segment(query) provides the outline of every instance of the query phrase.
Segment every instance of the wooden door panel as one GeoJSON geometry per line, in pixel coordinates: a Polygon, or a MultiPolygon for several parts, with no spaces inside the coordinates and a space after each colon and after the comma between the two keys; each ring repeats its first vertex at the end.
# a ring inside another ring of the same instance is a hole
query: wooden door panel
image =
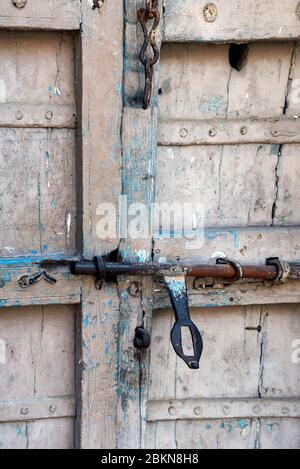
{"type": "MultiPolygon", "coordinates": [[[[243,14],[250,16],[241,42],[251,39],[241,70],[234,69],[229,41],[238,41],[239,33],[227,16],[237,6],[216,3],[219,14],[214,22],[205,22],[203,14],[204,3],[186,0],[178,3],[167,2],[165,15],[166,27],[162,51],[159,97],[158,151],[155,201],[161,204],[203,203],[204,207],[204,233],[202,246],[197,250],[189,248],[188,236],[180,236],[181,232],[163,230],[161,225],[155,226],[154,258],[158,261],[192,259],[199,262],[206,262],[220,252],[243,263],[259,263],[271,256],[297,261],[299,257],[299,204],[297,152],[299,148],[298,108],[295,102],[297,85],[298,45],[291,42],[256,42],[261,39],[271,39],[279,33],[271,29],[264,35],[258,19],[268,4],[253,5],[248,2],[239,1],[238,23],[243,24],[243,14]],[[204,44],[218,42],[222,33],[224,45],[204,44]],[[191,28],[185,27],[188,17],[191,28]]],[[[299,447],[299,394],[300,384],[296,366],[292,360],[292,345],[300,333],[298,283],[292,282],[280,287],[267,287],[256,282],[242,282],[238,285],[195,288],[194,279],[187,279],[191,316],[203,334],[204,348],[199,371],[188,370],[183,362],[176,357],[169,343],[169,334],[174,320],[168,297],[159,284],[155,285],[151,379],[148,407],[147,447],[164,448],[220,448],[299,447]],[[291,431],[293,438],[280,440],[279,433],[291,431]]],[[[296,24],[296,5],[288,18],[296,24]]],[[[201,237],[201,227],[194,228],[194,233],[201,237]]],[[[278,32],[286,38],[294,32],[278,32]]]]}
{"type": "Polygon", "coordinates": [[[81,13],[80,8],[81,0],[51,0],[51,3],[47,0],[29,0],[24,8],[17,8],[11,0],[2,0],[0,22],[0,27],[4,28],[19,29],[37,29],[70,30],[80,30],[81,13]]]}
{"type": "Polygon", "coordinates": [[[0,449],[69,449],[73,448],[74,442],[74,418],[67,418],[53,419],[49,418],[48,420],[40,420],[25,422],[15,422],[2,424],[0,428],[0,449]]]}
{"type": "Polygon", "coordinates": [[[71,278],[68,269],[54,269],[49,273],[56,281],[55,286],[43,281],[26,289],[20,288],[19,279],[25,275],[34,275],[39,271],[38,260],[47,257],[68,257],[75,252],[76,213],[75,168],[75,137],[76,117],[74,39],[73,35],[59,32],[6,32],[0,32],[0,80],[1,86],[0,109],[0,178],[1,182],[0,195],[0,263],[1,293],[0,306],[5,308],[0,315],[0,339],[5,346],[6,358],[1,364],[0,391],[0,448],[31,448],[74,448],[75,386],[75,314],[71,303],[80,303],[80,281],[71,278]]]}
{"type": "Polygon", "coordinates": [[[299,38],[299,6],[297,0],[290,0],[287,6],[279,0],[268,1],[230,0],[225,3],[220,0],[216,0],[210,3],[205,0],[182,0],[175,2],[171,0],[165,0],[165,40],[172,42],[225,42],[236,41],[236,42],[261,40],[271,40],[299,38]]]}
{"type": "Polygon", "coordinates": [[[74,443],[75,389],[75,315],[71,306],[40,306],[21,308],[8,308],[0,314],[0,338],[6,348],[6,360],[1,363],[0,388],[0,448],[20,448],[53,447],[72,448],[74,443]]]}

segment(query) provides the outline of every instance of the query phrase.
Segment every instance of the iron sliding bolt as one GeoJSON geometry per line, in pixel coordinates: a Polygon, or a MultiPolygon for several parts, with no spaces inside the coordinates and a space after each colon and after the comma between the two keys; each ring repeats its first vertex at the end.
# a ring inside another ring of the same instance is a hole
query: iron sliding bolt
{"type": "MultiPolygon", "coordinates": [[[[133,276],[141,276],[146,275],[158,277],[162,280],[168,292],[174,312],[176,320],[171,332],[171,341],[176,354],[192,369],[198,369],[203,349],[203,341],[200,333],[190,317],[186,284],[186,277],[191,276],[199,279],[207,278],[220,279],[225,283],[230,284],[245,279],[252,279],[264,281],[266,286],[280,285],[286,283],[289,279],[300,280],[300,263],[290,263],[273,257],[266,260],[265,264],[247,264],[243,265],[233,259],[225,258],[219,258],[214,263],[200,264],[164,263],[166,264],[147,263],[143,264],[137,263],[109,262],[108,257],[97,256],[91,261],[87,260],[75,261],[61,261],[45,260],[39,264],[42,269],[65,265],[69,265],[71,274],[76,275],[94,275],[96,288],[100,290],[104,281],[116,281],[117,277],[122,275],[133,276]],[[182,337],[184,329],[189,333],[191,346],[188,350],[184,350],[182,337]]],[[[150,345],[150,335],[142,328],[136,328],[135,347],[146,348],[150,345]]],[[[41,278],[53,280],[49,275],[42,274],[41,278]]],[[[137,287],[133,293],[137,295],[141,293],[137,287]]],[[[40,276],[38,279],[33,279],[33,284],[40,280],[40,276]]]]}

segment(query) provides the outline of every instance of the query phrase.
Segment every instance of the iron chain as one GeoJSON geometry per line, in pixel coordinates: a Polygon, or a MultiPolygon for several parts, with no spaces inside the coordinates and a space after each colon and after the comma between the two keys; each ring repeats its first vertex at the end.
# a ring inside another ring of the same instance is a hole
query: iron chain
{"type": "Polygon", "coordinates": [[[150,104],[152,94],[154,65],[159,61],[160,51],[156,43],[156,35],[160,20],[160,13],[158,7],[158,0],[146,0],[145,8],[140,9],[138,12],[138,20],[141,24],[144,36],[144,42],[140,54],[140,60],[145,69],[145,86],[143,98],[143,109],[148,109],[150,104]],[[150,46],[153,52],[152,56],[147,52],[150,46]]]}

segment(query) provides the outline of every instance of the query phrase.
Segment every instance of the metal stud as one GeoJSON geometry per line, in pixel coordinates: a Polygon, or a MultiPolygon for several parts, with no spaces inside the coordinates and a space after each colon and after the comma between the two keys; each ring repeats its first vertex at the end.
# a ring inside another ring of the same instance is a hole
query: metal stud
{"type": "Polygon", "coordinates": [[[203,12],[204,18],[206,22],[214,22],[217,18],[218,10],[217,12],[217,7],[215,4],[211,3],[208,3],[204,8],[203,12]]]}
{"type": "Polygon", "coordinates": [[[27,3],[27,0],[12,0],[12,2],[14,5],[15,6],[19,9],[21,9],[25,7],[27,3]]]}

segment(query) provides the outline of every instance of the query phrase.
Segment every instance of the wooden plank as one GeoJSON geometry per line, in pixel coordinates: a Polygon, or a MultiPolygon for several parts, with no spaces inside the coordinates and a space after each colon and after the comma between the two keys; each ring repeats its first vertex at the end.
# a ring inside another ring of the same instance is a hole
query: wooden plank
{"type": "MultiPolygon", "coordinates": [[[[267,287],[259,283],[249,283],[244,285],[240,284],[218,288],[205,288],[198,291],[190,289],[188,292],[189,306],[192,308],[201,308],[210,307],[214,308],[230,306],[235,306],[278,304],[283,304],[300,303],[299,281],[290,281],[288,284],[274,287],[267,287]]],[[[156,291],[154,298],[154,309],[167,309],[171,307],[169,296],[166,291],[156,291]]],[[[226,308],[223,313],[226,315],[226,308]]]]}
{"type": "MultiPolygon", "coordinates": [[[[264,330],[261,339],[261,349],[262,351],[261,358],[260,393],[262,397],[270,398],[284,398],[287,396],[299,398],[300,377],[297,371],[298,364],[293,359],[293,354],[296,350],[294,344],[300,338],[300,307],[298,303],[297,305],[289,305],[288,307],[280,305],[270,305],[265,307],[263,322],[264,322],[264,330]]],[[[290,414],[286,408],[286,416],[289,418],[290,414]]]]}
{"type": "Polygon", "coordinates": [[[161,258],[174,261],[178,258],[183,260],[193,258],[195,262],[207,262],[216,253],[223,253],[232,258],[232,257],[243,263],[263,263],[266,258],[275,256],[290,261],[299,261],[299,228],[295,227],[256,227],[250,228],[231,228],[210,229],[204,230],[204,238],[200,232],[199,239],[203,239],[203,243],[200,250],[196,253],[194,253],[184,239],[157,239],[155,243],[156,246],[155,257],[156,262],[161,258]]]}
{"type": "Polygon", "coordinates": [[[0,384],[0,401],[10,400],[23,401],[42,398],[71,396],[75,396],[75,316],[73,306],[34,306],[18,308],[8,308],[1,311],[0,318],[0,338],[6,347],[6,358],[1,365],[0,384]]]}
{"type": "MultiPolygon", "coordinates": [[[[82,241],[78,248],[85,258],[91,258],[95,255],[106,254],[118,247],[119,239],[107,239],[97,235],[96,228],[101,218],[97,213],[97,207],[104,203],[118,207],[118,199],[121,192],[121,138],[123,51],[123,2],[105,2],[101,9],[92,9],[88,1],[82,3],[82,37],[77,49],[78,97],[81,125],[81,134],[77,142],[79,175],[83,182],[83,200],[78,202],[82,206],[82,216],[77,220],[82,227],[79,237],[82,241]]],[[[118,371],[119,298],[117,289],[110,285],[105,285],[101,292],[96,291],[93,278],[83,279],[82,306],[79,314],[77,358],[80,368],[78,375],[78,413],[76,437],[76,446],[87,449],[112,448],[116,447],[116,419],[117,397],[116,388],[118,371]]]]}
{"type": "Polygon", "coordinates": [[[261,306],[248,306],[246,307],[233,307],[213,309],[209,308],[203,308],[199,310],[192,308],[190,312],[193,321],[197,326],[203,335],[204,348],[199,370],[191,371],[182,360],[178,359],[170,343],[171,326],[174,322],[174,313],[171,314],[172,322],[168,322],[169,327],[164,325],[167,312],[155,311],[154,315],[156,319],[152,335],[152,360],[155,365],[152,369],[150,395],[150,400],[172,400],[192,398],[229,398],[227,396],[245,398],[258,398],[258,380],[260,365],[260,349],[258,341],[258,332],[244,329],[248,327],[258,328],[260,324],[261,306]],[[159,338],[159,347],[154,346],[159,338]],[[169,371],[164,373],[164,369],[169,371]]]}
{"type": "MultiPolygon", "coordinates": [[[[36,111],[41,110],[40,106],[45,105],[48,112],[59,106],[76,106],[75,93],[74,38],[72,34],[64,32],[46,32],[0,31],[0,82],[1,90],[0,103],[14,106],[27,106],[32,105],[37,107],[36,111]]],[[[25,107],[23,119],[18,113],[18,125],[27,118],[25,107]]],[[[6,108],[1,106],[1,115],[6,108]]],[[[58,119],[58,117],[53,112],[53,119],[58,119]]],[[[22,107],[15,112],[23,111],[22,107]]],[[[49,2],[47,2],[47,10],[49,10],[49,2]]],[[[5,119],[1,116],[1,122],[5,119]]],[[[33,3],[28,1],[28,5],[33,3]]]]}
{"type": "Polygon", "coordinates": [[[74,449],[74,418],[61,418],[59,419],[51,419],[28,422],[18,422],[8,423],[0,425],[0,449],[7,449],[74,449]]]}
{"type": "Polygon", "coordinates": [[[298,0],[289,0],[288,5],[284,5],[280,0],[273,0],[270,4],[268,0],[257,1],[239,0],[228,0],[225,5],[221,0],[213,0],[214,8],[207,9],[208,2],[204,0],[182,0],[175,2],[171,0],[165,0],[165,41],[178,42],[245,42],[259,40],[276,40],[295,39],[299,38],[299,9],[298,0]]]}
{"type": "Polygon", "coordinates": [[[17,260],[15,259],[0,261],[0,306],[4,307],[34,305],[61,304],[80,304],[81,286],[80,279],[71,275],[68,267],[52,269],[48,269],[47,273],[57,281],[52,285],[45,281],[42,281],[25,289],[21,288],[18,282],[23,276],[30,276],[42,271],[35,265],[33,260],[24,259],[24,263],[20,258],[17,260]]]}
{"type": "Polygon", "coordinates": [[[291,418],[300,418],[300,399],[276,399],[272,398],[268,399],[210,399],[208,398],[204,399],[190,398],[190,399],[167,401],[156,401],[152,400],[148,401],[148,410],[147,417],[148,421],[190,420],[229,419],[260,418],[266,417],[271,418],[283,418],[287,415],[291,418]]]}
{"type": "MultiPolygon", "coordinates": [[[[125,48],[124,105],[122,130],[123,148],[123,194],[127,196],[129,205],[143,203],[149,208],[154,201],[154,186],[156,151],[158,73],[157,67],[154,76],[154,86],[151,107],[146,111],[142,109],[142,96],[144,89],[145,80],[143,67],[136,63],[144,40],[141,27],[137,20],[137,10],[145,5],[142,0],[126,1],[125,16],[125,48]]],[[[149,332],[151,329],[152,303],[153,292],[151,279],[140,279],[120,278],[118,284],[121,299],[120,312],[121,332],[119,346],[119,370],[118,391],[119,395],[117,420],[118,430],[118,448],[139,448],[145,446],[145,414],[148,390],[149,369],[150,355],[149,350],[140,351],[135,349],[133,344],[136,327],[144,326],[149,332]],[[136,298],[131,297],[128,293],[128,288],[132,280],[139,280],[140,290],[136,298]]],[[[150,217],[146,216],[142,223],[143,227],[148,226],[150,230],[145,234],[139,233],[136,237],[124,236],[120,246],[120,250],[123,260],[134,260],[141,263],[151,259],[152,251],[152,237],[150,229],[150,217]]],[[[158,46],[161,39],[158,33],[156,40],[158,46]]],[[[161,10],[163,2],[158,2],[161,10]]]]}
{"type": "MultiPolygon", "coordinates": [[[[250,119],[254,118],[265,119],[282,117],[291,68],[295,61],[293,43],[258,43],[250,44],[247,59],[241,71],[232,68],[229,61],[229,45],[165,44],[162,49],[159,104],[160,110],[160,120],[178,119],[183,120],[250,119]],[[276,89],[276,93],[270,93],[270,89],[276,89]]],[[[291,109],[290,117],[298,115],[295,103],[291,109]]],[[[297,99],[297,81],[294,81],[293,91],[297,99]]]]}
{"type": "Polygon", "coordinates": [[[1,218],[2,222],[0,228],[0,253],[1,257],[24,256],[33,256],[53,252],[65,252],[74,253],[75,244],[75,130],[43,129],[0,129],[0,156],[1,168],[0,172],[1,186],[0,194],[1,218]]]}
{"type": "Polygon", "coordinates": [[[0,104],[0,127],[21,128],[76,128],[76,108],[71,105],[67,106],[54,104],[44,105],[8,104],[0,104]]]}
{"type": "Polygon", "coordinates": [[[24,30],[35,29],[64,30],[79,30],[81,21],[80,6],[80,0],[52,0],[50,3],[46,0],[29,0],[23,8],[17,8],[11,0],[2,0],[0,8],[0,28],[5,29],[20,29],[24,30]]]}
{"type": "MultiPolygon", "coordinates": [[[[251,144],[218,146],[159,147],[157,160],[156,203],[160,205],[167,204],[176,204],[183,210],[183,204],[194,204],[194,212],[197,203],[203,207],[203,220],[198,214],[197,218],[198,228],[200,223],[208,228],[260,226],[270,226],[273,222],[273,212],[274,202],[276,198],[278,181],[276,170],[277,170],[279,146],[251,144]],[[166,180],[171,182],[166,185],[166,180]]],[[[192,228],[192,219],[186,222],[184,229],[187,236],[192,228]]],[[[182,236],[182,225],[174,230],[174,236],[182,236]]],[[[159,233],[161,220],[157,220],[155,230],[159,233]]],[[[286,190],[287,188],[283,177],[280,182],[286,190]]],[[[166,212],[162,220],[167,224],[168,220],[166,212]]],[[[293,216],[297,218],[297,211],[293,216]]]]}
{"type": "Polygon", "coordinates": [[[29,422],[29,421],[54,418],[71,417],[75,417],[76,413],[76,404],[74,396],[62,396],[64,397],[59,397],[12,401],[0,401],[0,423],[24,421],[29,422]]]}
{"type": "Polygon", "coordinates": [[[158,144],[166,146],[211,145],[228,145],[244,143],[279,144],[300,143],[300,120],[293,118],[283,118],[281,119],[236,119],[232,120],[228,119],[194,120],[161,120],[159,125],[158,144]]]}

